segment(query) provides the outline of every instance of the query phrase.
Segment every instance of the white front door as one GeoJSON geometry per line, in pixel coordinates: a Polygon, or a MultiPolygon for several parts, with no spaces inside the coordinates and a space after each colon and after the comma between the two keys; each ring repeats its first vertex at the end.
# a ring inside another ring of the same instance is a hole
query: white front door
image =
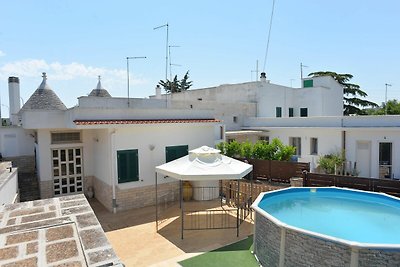
{"type": "Polygon", "coordinates": [[[359,176],[364,177],[371,177],[371,142],[369,141],[357,141],[357,145],[356,158],[357,166],[356,166],[358,173],[359,171],[359,176]]]}
{"type": "Polygon", "coordinates": [[[83,193],[83,167],[82,148],[61,148],[59,149],[53,149],[52,152],[53,179],[54,183],[54,196],[78,193],[83,193]]]}

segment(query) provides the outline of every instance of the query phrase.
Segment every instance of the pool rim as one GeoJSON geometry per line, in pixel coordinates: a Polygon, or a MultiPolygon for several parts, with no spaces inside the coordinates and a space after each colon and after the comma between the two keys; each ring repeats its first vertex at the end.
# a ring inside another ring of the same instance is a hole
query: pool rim
{"type": "Polygon", "coordinates": [[[260,193],[259,195],[253,203],[251,207],[256,211],[281,228],[283,228],[299,232],[303,234],[341,244],[355,248],[382,249],[400,249],[400,244],[391,244],[369,243],[360,242],[352,241],[327,235],[297,227],[291,225],[283,222],[279,220],[258,206],[261,201],[265,195],[272,194],[288,190],[293,191],[298,191],[306,189],[336,189],[346,191],[350,191],[368,194],[373,194],[382,196],[394,199],[400,202],[400,198],[389,195],[385,193],[377,192],[366,191],[355,189],[338,187],[334,186],[328,187],[290,187],[267,192],[260,193]]]}

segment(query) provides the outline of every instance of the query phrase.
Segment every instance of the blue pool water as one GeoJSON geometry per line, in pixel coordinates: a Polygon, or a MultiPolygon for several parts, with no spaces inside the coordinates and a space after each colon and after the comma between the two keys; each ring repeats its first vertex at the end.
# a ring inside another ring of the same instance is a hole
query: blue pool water
{"type": "Polygon", "coordinates": [[[364,243],[383,244],[400,244],[400,200],[381,195],[335,188],[294,188],[292,189],[279,191],[270,193],[265,195],[258,206],[277,219],[282,222],[295,227],[322,234],[346,240],[364,243]]]}

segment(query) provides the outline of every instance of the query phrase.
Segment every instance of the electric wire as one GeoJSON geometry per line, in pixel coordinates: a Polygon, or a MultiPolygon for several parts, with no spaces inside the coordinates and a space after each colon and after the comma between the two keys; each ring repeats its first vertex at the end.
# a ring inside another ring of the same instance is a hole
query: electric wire
{"type": "Polygon", "coordinates": [[[267,43],[265,55],[263,68],[263,72],[265,72],[266,65],[268,53],[270,41],[271,32],[272,26],[273,16],[274,14],[275,0],[273,0],[271,14],[270,20],[269,31],[267,41],[267,43]]]}

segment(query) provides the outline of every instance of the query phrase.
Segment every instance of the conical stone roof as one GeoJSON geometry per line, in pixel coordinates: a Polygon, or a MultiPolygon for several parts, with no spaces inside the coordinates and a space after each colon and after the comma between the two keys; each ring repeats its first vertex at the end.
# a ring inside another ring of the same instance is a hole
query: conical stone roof
{"type": "Polygon", "coordinates": [[[111,96],[106,89],[102,88],[101,81],[101,76],[98,76],[98,82],[96,88],[92,90],[89,96],[102,97],[111,97],[111,96]]]}
{"type": "Polygon", "coordinates": [[[23,106],[21,110],[65,110],[67,109],[63,102],[59,98],[56,94],[50,87],[47,83],[47,78],[46,73],[43,73],[43,81],[37,89],[23,106]]]}

